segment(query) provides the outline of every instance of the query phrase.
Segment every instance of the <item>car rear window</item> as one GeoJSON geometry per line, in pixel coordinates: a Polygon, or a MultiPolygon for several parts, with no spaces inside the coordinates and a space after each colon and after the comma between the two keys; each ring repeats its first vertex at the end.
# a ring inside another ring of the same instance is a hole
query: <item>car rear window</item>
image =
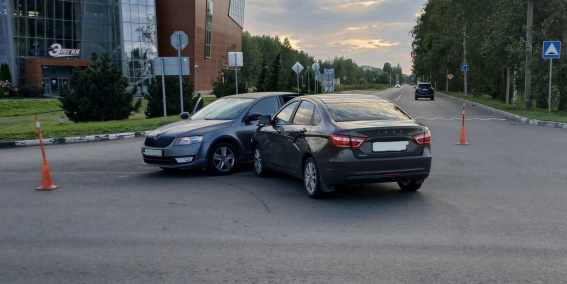
{"type": "Polygon", "coordinates": [[[366,100],[363,102],[350,102],[326,104],[327,107],[332,117],[336,122],[355,121],[389,120],[407,120],[411,118],[394,104],[381,102],[370,103],[366,100]]]}
{"type": "Polygon", "coordinates": [[[419,84],[418,87],[421,88],[430,88],[431,86],[431,84],[419,84]]]}

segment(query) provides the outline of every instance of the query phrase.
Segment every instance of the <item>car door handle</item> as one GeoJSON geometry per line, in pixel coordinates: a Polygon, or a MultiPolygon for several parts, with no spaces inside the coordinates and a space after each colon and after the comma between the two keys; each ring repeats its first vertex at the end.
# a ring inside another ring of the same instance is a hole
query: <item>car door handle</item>
{"type": "Polygon", "coordinates": [[[307,129],[305,128],[303,128],[299,131],[302,133],[308,132],[307,131],[307,129]]]}

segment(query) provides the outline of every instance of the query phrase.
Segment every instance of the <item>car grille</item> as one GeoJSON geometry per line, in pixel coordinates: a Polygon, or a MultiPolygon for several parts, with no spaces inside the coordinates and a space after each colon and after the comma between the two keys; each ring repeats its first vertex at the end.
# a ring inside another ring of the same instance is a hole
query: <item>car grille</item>
{"type": "Polygon", "coordinates": [[[155,157],[145,156],[144,154],[143,159],[144,157],[144,162],[148,164],[163,164],[176,165],[178,164],[174,158],[166,157],[155,157]]]}
{"type": "Polygon", "coordinates": [[[175,138],[176,137],[160,137],[157,139],[156,139],[153,137],[146,137],[145,141],[145,145],[151,147],[166,147],[170,145],[175,138]]]}

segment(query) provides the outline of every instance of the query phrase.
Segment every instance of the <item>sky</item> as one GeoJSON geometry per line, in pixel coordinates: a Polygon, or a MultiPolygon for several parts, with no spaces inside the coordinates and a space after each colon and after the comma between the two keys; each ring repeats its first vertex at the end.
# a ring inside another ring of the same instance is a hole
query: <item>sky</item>
{"type": "Polygon", "coordinates": [[[411,47],[412,37],[409,31],[415,26],[417,17],[421,12],[427,0],[246,0],[245,8],[244,29],[254,36],[268,35],[277,36],[282,40],[287,36],[293,48],[306,52],[317,60],[331,59],[342,56],[352,59],[360,66],[365,65],[382,68],[387,61],[395,66],[400,65],[403,69],[404,74],[411,74],[411,47]]]}

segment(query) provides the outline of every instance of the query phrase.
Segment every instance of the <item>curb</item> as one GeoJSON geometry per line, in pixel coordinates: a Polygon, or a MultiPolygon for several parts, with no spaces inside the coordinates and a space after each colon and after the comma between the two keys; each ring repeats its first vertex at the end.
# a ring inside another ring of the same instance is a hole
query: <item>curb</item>
{"type": "MultiPolygon", "coordinates": [[[[115,140],[130,139],[140,137],[145,137],[148,131],[143,131],[139,132],[132,132],[113,134],[83,136],[60,138],[55,138],[43,139],[43,144],[46,145],[69,144],[78,143],[92,142],[107,141],[115,140]]],[[[0,142],[0,149],[5,148],[36,146],[40,145],[39,139],[34,139],[32,140],[26,140],[7,142],[0,142]]]]}
{"type": "MultiPolygon", "coordinates": [[[[473,106],[478,107],[485,110],[501,116],[508,120],[518,122],[524,124],[530,125],[547,127],[554,128],[560,128],[567,129],[567,123],[547,121],[540,120],[527,118],[504,111],[487,106],[482,104],[470,101],[466,101],[473,104],[473,106]]],[[[435,94],[439,94],[448,98],[452,98],[456,100],[462,101],[462,99],[444,94],[439,92],[435,94]]]]}

